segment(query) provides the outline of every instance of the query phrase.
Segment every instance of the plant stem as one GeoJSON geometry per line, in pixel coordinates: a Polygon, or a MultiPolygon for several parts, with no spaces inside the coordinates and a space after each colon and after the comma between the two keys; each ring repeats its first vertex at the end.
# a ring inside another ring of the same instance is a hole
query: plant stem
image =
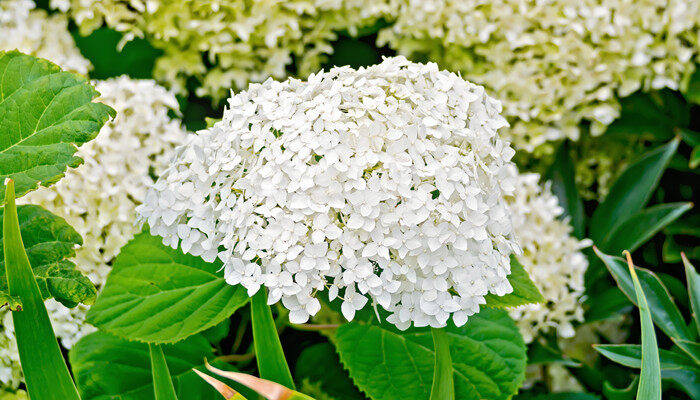
{"type": "Polygon", "coordinates": [[[64,360],[56,338],[36,280],[25,251],[21,236],[15,202],[14,181],[8,180],[6,184],[6,199],[3,218],[3,239],[5,262],[9,293],[20,298],[22,305],[21,311],[13,311],[12,315],[21,365],[23,370],[29,395],[33,400],[80,400],[79,396],[64,360]]]}
{"type": "Polygon", "coordinates": [[[257,363],[260,377],[264,379],[279,383],[291,389],[295,388],[291,373],[286,361],[270,307],[267,303],[267,294],[265,289],[261,288],[252,298],[251,303],[251,316],[254,344],[257,363]]]}
{"type": "Polygon", "coordinates": [[[433,380],[431,391],[430,400],[455,400],[453,371],[449,345],[449,338],[444,328],[431,328],[431,332],[433,338],[436,357],[433,380]]]}

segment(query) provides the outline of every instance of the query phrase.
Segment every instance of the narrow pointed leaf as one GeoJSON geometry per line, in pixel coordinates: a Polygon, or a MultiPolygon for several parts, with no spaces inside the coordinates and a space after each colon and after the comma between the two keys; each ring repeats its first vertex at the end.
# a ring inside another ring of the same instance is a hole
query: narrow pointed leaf
{"type": "Polygon", "coordinates": [[[430,400],[451,400],[455,399],[454,382],[454,372],[452,368],[452,362],[450,352],[449,338],[445,329],[431,328],[435,353],[435,364],[431,391],[430,400]]]}
{"type": "Polygon", "coordinates": [[[688,259],[685,254],[681,254],[686,274],[686,279],[692,312],[692,314],[698,334],[700,334],[700,276],[688,259]]]}
{"type": "Polygon", "coordinates": [[[297,392],[278,383],[263,379],[250,375],[242,373],[229,371],[224,371],[207,364],[206,366],[208,370],[220,376],[230,379],[255,391],[268,400],[314,400],[314,399],[301,393],[297,392]]]}
{"type": "Polygon", "coordinates": [[[676,338],[671,338],[675,344],[689,356],[697,365],[700,369],[700,343],[685,340],[676,338]]]}
{"type": "Polygon", "coordinates": [[[573,228],[573,233],[575,237],[582,239],[585,233],[585,216],[583,208],[583,202],[576,186],[574,166],[569,153],[569,148],[566,141],[559,148],[551,165],[545,174],[546,179],[551,182],[551,189],[553,193],[558,199],[560,204],[563,208],[565,217],[570,217],[570,223],[573,228]]]}
{"type": "Polygon", "coordinates": [[[152,376],[154,388],[155,400],[177,400],[177,398],[166,360],[160,345],[154,344],[149,344],[149,348],[151,363],[152,376]]]}
{"type": "MultiPolygon", "coordinates": [[[[646,295],[645,298],[648,303],[653,320],[663,332],[670,336],[688,340],[692,340],[693,336],[677,306],[658,276],[649,270],[639,268],[635,268],[642,286],[646,295]]],[[[595,249],[596,253],[606,266],[622,291],[635,305],[639,306],[634,287],[634,282],[625,263],[621,258],[609,256],[595,249]]]]}
{"type": "Polygon", "coordinates": [[[78,146],[94,138],[108,118],[115,115],[114,110],[103,104],[91,102],[99,94],[89,83],[85,77],[63,71],[55,64],[14,51],[0,53],[0,198],[4,197],[6,188],[4,183],[5,177],[14,178],[18,197],[42,185],[48,186],[61,178],[67,168],[75,168],[83,161],[75,155],[78,146]]]}
{"type": "Polygon", "coordinates": [[[194,372],[215,389],[227,400],[247,400],[243,396],[230,387],[224,383],[196,369],[193,369],[193,373],[194,372]]]}
{"type": "Polygon", "coordinates": [[[627,252],[628,266],[634,285],[640,315],[642,332],[641,339],[642,343],[641,356],[641,368],[640,379],[637,394],[638,399],[653,400],[661,400],[661,376],[659,355],[659,351],[654,330],[654,326],[649,308],[644,292],[638,278],[629,252],[627,252]]]}
{"type": "Polygon", "coordinates": [[[501,297],[493,294],[489,294],[485,296],[486,302],[485,307],[502,308],[506,308],[535,303],[542,303],[546,301],[521,264],[515,257],[511,257],[511,272],[508,278],[514,291],[501,297]]]}
{"type": "Polygon", "coordinates": [[[669,224],[677,219],[687,211],[692,208],[692,203],[668,203],[654,206],[632,215],[610,232],[606,237],[599,245],[600,249],[609,254],[618,254],[625,250],[632,252],[669,224]]]}
{"type": "Polygon", "coordinates": [[[3,238],[4,256],[9,292],[11,296],[19,297],[22,304],[22,310],[12,313],[20,359],[30,397],[34,399],[47,400],[78,400],[79,396],[63,358],[52,328],[39,288],[33,274],[21,237],[14,195],[14,183],[7,179],[5,206],[3,217],[3,238]]]}
{"type": "Polygon", "coordinates": [[[635,394],[637,390],[639,381],[639,376],[635,376],[633,380],[627,387],[623,388],[617,388],[612,385],[609,381],[605,381],[603,385],[603,393],[607,400],[635,400],[635,394]]]}
{"type": "Polygon", "coordinates": [[[590,237],[596,243],[601,243],[607,233],[614,229],[615,225],[625,220],[642,209],[649,199],[656,187],[668,163],[678,147],[679,140],[675,139],[667,144],[642,155],[639,159],[627,167],[613,184],[606,198],[596,209],[591,219],[590,225],[590,237]]]}
{"type": "Polygon", "coordinates": [[[145,232],[138,235],[123,248],[115,261],[102,292],[88,313],[88,321],[102,330],[130,340],[157,343],[169,343],[176,342],[196,333],[203,331],[220,323],[248,301],[246,290],[241,286],[231,286],[225,282],[220,262],[208,263],[197,257],[183,253],[180,249],[173,249],[162,244],[161,239],[145,232]]]}
{"type": "Polygon", "coordinates": [[[262,288],[252,297],[251,304],[251,319],[256,357],[259,373],[262,378],[268,380],[281,384],[292,390],[296,388],[284,354],[270,307],[267,303],[267,297],[266,290],[262,288]]]}

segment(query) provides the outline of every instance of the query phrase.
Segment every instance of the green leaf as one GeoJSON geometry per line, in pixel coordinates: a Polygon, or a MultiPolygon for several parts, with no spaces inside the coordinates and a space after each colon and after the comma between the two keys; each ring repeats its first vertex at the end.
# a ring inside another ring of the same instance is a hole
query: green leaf
{"type": "Polygon", "coordinates": [[[486,302],[485,307],[502,308],[514,307],[527,304],[536,303],[544,303],[545,299],[532,281],[522,265],[514,256],[511,256],[511,272],[508,279],[513,288],[513,292],[503,296],[499,296],[492,294],[485,295],[486,302]]]}
{"type": "Polygon", "coordinates": [[[267,294],[263,287],[252,297],[251,306],[251,319],[256,357],[259,373],[261,378],[281,384],[294,391],[295,387],[291,373],[287,364],[270,307],[267,303],[267,294]]]}
{"type": "Polygon", "coordinates": [[[609,381],[605,381],[603,385],[603,393],[606,399],[611,400],[635,400],[635,394],[638,388],[639,380],[638,374],[626,388],[617,388],[612,385],[609,381]]]}
{"type": "Polygon", "coordinates": [[[611,254],[618,254],[625,250],[632,252],[652,237],[666,226],[677,219],[687,211],[691,209],[694,204],[687,202],[671,203],[658,205],[648,208],[630,216],[624,221],[619,224],[611,231],[606,236],[599,244],[600,248],[605,252],[611,254]]]}
{"type": "Polygon", "coordinates": [[[61,178],[68,167],[77,167],[83,160],[74,155],[78,146],[94,138],[104,124],[116,112],[106,105],[91,102],[99,94],[83,76],[63,71],[57,66],[45,60],[35,58],[15,51],[0,53],[0,143],[0,199],[5,193],[4,178],[9,177],[15,180],[17,195],[22,195],[37,188],[38,184],[48,186],[61,178]]]}
{"type": "MultiPolygon", "coordinates": [[[[657,275],[647,269],[635,268],[645,294],[645,303],[648,302],[653,321],[669,336],[690,340],[694,337],[688,328],[682,315],[665,287],[657,275]]],[[[622,291],[635,305],[639,306],[638,300],[634,286],[634,281],[628,271],[626,263],[620,258],[607,255],[595,249],[598,256],[604,263],[622,291]]]]}
{"type": "MultiPolygon", "coordinates": [[[[433,377],[435,353],[430,332],[422,331],[401,333],[374,325],[368,325],[352,322],[341,326],[336,332],[335,343],[341,361],[358,387],[374,400],[389,400],[408,399],[425,400],[429,398],[433,377]]],[[[509,398],[517,391],[523,381],[526,362],[525,346],[516,326],[504,310],[485,309],[471,317],[465,326],[458,328],[452,326],[447,328],[453,365],[456,398],[461,400],[480,399],[500,400],[509,398]]]]}
{"type": "MultiPolygon", "coordinates": [[[[22,307],[20,298],[17,296],[12,296],[8,293],[4,293],[0,292],[0,309],[6,305],[12,311],[20,311],[22,307]]],[[[3,283],[6,282],[6,279],[3,279],[3,283]]]]}
{"type": "Polygon", "coordinates": [[[555,342],[551,344],[543,342],[542,338],[538,338],[540,339],[535,341],[528,345],[528,350],[527,355],[528,365],[536,365],[556,363],[571,367],[580,367],[581,363],[575,361],[564,354],[560,349],[555,347],[558,344],[555,342]]]}
{"type": "Polygon", "coordinates": [[[585,215],[583,207],[583,202],[577,188],[575,180],[575,171],[573,162],[569,153],[569,148],[566,141],[559,148],[552,163],[545,174],[545,178],[552,183],[551,189],[553,193],[559,200],[559,204],[565,211],[564,216],[570,216],[570,223],[573,228],[573,235],[581,240],[585,233],[585,215]]]}
{"type": "MultiPolygon", "coordinates": [[[[614,362],[631,368],[640,369],[642,361],[642,346],[637,344],[616,344],[612,345],[593,345],[594,349],[602,355],[614,362]]],[[[693,362],[683,355],[669,350],[659,349],[660,369],[664,370],[683,369],[691,367],[693,362]]]]}
{"type": "Polygon", "coordinates": [[[676,345],[682,350],[695,362],[698,367],[700,367],[700,343],[685,340],[676,338],[671,338],[676,345]]]}
{"type": "Polygon", "coordinates": [[[348,374],[343,368],[336,352],[332,345],[328,343],[320,343],[305,348],[298,357],[294,369],[296,382],[301,391],[310,394],[312,393],[306,389],[313,386],[317,392],[321,392],[329,398],[336,400],[366,400],[366,398],[353,383],[348,374]]]}
{"type": "Polygon", "coordinates": [[[433,347],[435,351],[435,364],[432,385],[430,395],[430,400],[455,400],[454,378],[454,374],[450,352],[450,340],[445,328],[431,328],[431,332],[433,339],[433,347]]]}
{"type": "MultiPolygon", "coordinates": [[[[90,280],[77,270],[75,264],[65,259],[75,256],[75,247],[82,244],[82,237],[63,219],[38,206],[32,205],[24,205],[17,207],[19,223],[25,249],[43,298],[54,298],[68,307],[74,307],[79,303],[92,304],[96,296],[96,289],[90,280]]],[[[0,294],[7,292],[7,285],[5,277],[5,263],[0,261],[0,294]]],[[[0,240],[3,239],[0,233],[0,240]]]]}
{"type": "Polygon", "coordinates": [[[12,312],[13,321],[19,355],[29,395],[32,399],[51,400],[78,400],[79,396],[63,358],[52,328],[38,285],[34,278],[21,236],[14,195],[14,181],[6,180],[6,195],[3,219],[3,237],[4,259],[10,296],[19,297],[22,304],[22,311],[12,312]]]}
{"type": "MultiPolygon", "coordinates": [[[[131,400],[154,400],[154,389],[151,371],[150,353],[148,344],[124,340],[110,334],[98,331],[82,338],[69,352],[70,363],[83,400],[108,400],[112,399],[131,400]]],[[[206,359],[213,360],[215,356],[209,343],[203,336],[198,334],[174,344],[162,345],[162,350],[169,368],[178,398],[185,400],[208,400],[217,398],[217,392],[195,374],[191,368],[202,370],[206,359]]]]}
{"type": "Polygon", "coordinates": [[[149,351],[150,355],[152,376],[155,396],[155,400],[177,400],[177,398],[165,357],[159,344],[149,344],[149,351]]]}
{"type": "Polygon", "coordinates": [[[687,89],[684,94],[685,98],[691,103],[700,104],[700,69],[696,68],[695,72],[691,76],[687,89]]]}
{"type": "Polygon", "coordinates": [[[686,275],[686,279],[693,318],[694,319],[696,328],[700,335],[700,276],[685,255],[682,255],[686,275]]]}
{"type": "Polygon", "coordinates": [[[514,397],[513,400],[600,400],[599,397],[592,394],[587,393],[575,392],[568,392],[564,393],[551,393],[534,395],[526,394],[522,394],[514,397]]]}
{"type": "Polygon", "coordinates": [[[146,231],[138,235],[123,248],[115,261],[104,288],[88,313],[88,321],[100,329],[127,339],[155,343],[173,343],[216,325],[227,318],[249,300],[244,287],[228,285],[224,280],[220,262],[208,263],[197,257],[183,253],[180,249],[173,249],[163,245],[160,238],[152,236],[146,231]]]}
{"type": "Polygon", "coordinates": [[[657,185],[669,161],[678,147],[678,139],[674,139],[667,144],[646,153],[625,169],[613,184],[608,195],[595,211],[590,221],[590,237],[596,243],[601,243],[607,233],[613,230],[615,226],[642,209],[649,199],[657,185]]]}
{"type": "Polygon", "coordinates": [[[642,333],[641,336],[641,370],[639,384],[637,394],[638,399],[661,400],[661,378],[659,352],[655,334],[654,327],[649,307],[643,290],[636,273],[631,258],[630,253],[626,253],[628,258],[628,266],[634,284],[640,316],[642,333]]]}

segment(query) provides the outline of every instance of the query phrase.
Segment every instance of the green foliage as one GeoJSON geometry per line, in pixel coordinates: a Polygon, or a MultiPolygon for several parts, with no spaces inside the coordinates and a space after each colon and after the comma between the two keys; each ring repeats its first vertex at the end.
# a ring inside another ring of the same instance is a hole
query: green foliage
{"type": "MultiPolygon", "coordinates": [[[[399,332],[378,326],[353,322],[340,326],[334,340],[341,361],[358,387],[374,400],[415,399],[429,399],[435,360],[435,352],[431,335],[424,330],[399,332]]],[[[470,318],[466,325],[460,328],[447,327],[453,364],[456,398],[462,400],[489,398],[495,400],[506,399],[513,395],[523,381],[526,361],[525,347],[516,326],[504,310],[485,309],[470,318]]]]}
{"type": "Polygon", "coordinates": [[[314,386],[318,392],[323,393],[328,399],[341,400],[365,400],[367,399],[354,384],[341,364],[337,353],[332,345],[328,343],[320,343],[305,348],[297,359],[295,367],[295,380],[297,384],[303,390],[305,386],[314,386]]]}
{"type": "Polygon", "coordinates": [[[532,281],[522,265],[514,256],[511,256],[511,272],[508,279],[513,288],[512,292],[503,296],[499,296],[492,294],[485,295],[486,303],[486,307],[499,308],[506,308],[535,303],[544,303],[545,299],[532,281]]]}
{"type": "Polygon", "coordinates": [[[433,347],[435,354],[435,362],[432,385],[430,395],[430,400],[444,400],[455,399],[454,376],[453,364],[451,359],[450,350],[450,341],[446,329],[435,328],[431,328],[431,332],[433,339],[433,347]]]}
{"type": "MultiPolygon", "coordinates": [[[[43,298],[54,298],[68,307],[74,307],[79,303],[92,304],[96,296],[96,289],[90,280],[77,270],[75,265],[66,259],[75,256],[75,247],[82,244],[82,237],[63,219],[38,206],[30,205],[17,206],[18,219],[25,250],[43,298]]],[[[5,277],[5,262],[0,260],[0,295],[7,295],[7,281],[5,277]]],[[[0,241],[4,239],[1,232],[0,234],[0,241]]],[[[0,257],[4,251],[0,249],[0,257]]],[[[4,210],[0,210],[1,216],[4,210]]]]}
{"type": "Polygon", "coordinates": [[[17,195],[21,196],[41,185],[48,186],[61,178],[68,167],[75,168],[83,161],[75,155],[76,147],[94,138],[108,118],[115,115],[114,110],[103,104],[91,102],[99,94],[84,77],[64,71],[48,61],[25,55],[16,51],[0,52],[0,145],[0,199],[5,193],[4,179],[10,176],[15,182],[17,195]]]}
{"type": "Polygon", "coordinates": [[[150,343],[149,348],[150,358],[155,400],[177,400],[174,387],[172,381],[165,357],[160,345],[150,343]]]}
{"type": "Polygon", "coordinates": [[[694,267],[686,257],[683,257],[683,261],[684,265],[687,283],[688,291],[691,307],[692,315],[698,334],[700,334],[700,276],[697,272],[694,267]]]}
{"type": "MultiPolygon", "coordinates": [[[[102,400],[113,399],[117,396],[123,400],[153,400],[154,394],[149,348],[148,344],[124,340],[104,332],[96,332],[81,339],[69,352],[69,358],[78,388],[84,400],[102,400]]],[[[209,343],[202,335],[194,335],[175,344],[161,345],[178,398],[184,400],[207,400],[217,398],[217,392],[193,373],[192,368],[203,369],[205,359],[214,360],[215,356],[209,343]]]]}
{"type": "Polygon", "coordinates": [[[259,374],[261,378],[281,384],[294,391],[295,387],[291,373],[287,364],[270,307],[267,303],[267,292],[263,287],[252,297],[251,306],[251,318],[253,333],[253,337],[259,374]]]}
{"type": "Polygon", "coordinates": [[[66,366],[52,328],[41,294],[30,265],[21,236],[14,194],[14,182],[10,180],[6,181],[5,203],[3,217],[3,246],[9,295],[21,299],[22,310],[11,312],[17,340],[17,346],[28,391],[31,398],[43,400],[64,400],[79,399],[77,391],[66,366]]]}
{"type": "Polygon", "coordinates": [[[547,181],[551,182],[551,189],[553,194],[558,198],[559,204],[564,210],[564,217],[570,217],[570,223],[573,229],[573,235],[581,240],[584,236],[585,232],[585,216],[582,199],[576,186],[575,173],[575,168],[569,152],[569,147],[568,142],[564,142],[560,146],[551,165],[548,168],[544,176],[547,181]]]}
{"type": "Polygon", "coordinates": [[[123,248],[116,260],[102,292],[88,314],[88,321],[104,331],[132,340],[155,343],[173,343],[214,326],[221,322],[247,302],[248,298],[245,289],[240,286],[230,286],[224,280],[220,263],[208,263],[197,257],[185,254],[179,249],[173,249],[163,245],[160,239],[145,232],[138,235],[123,248]]]}

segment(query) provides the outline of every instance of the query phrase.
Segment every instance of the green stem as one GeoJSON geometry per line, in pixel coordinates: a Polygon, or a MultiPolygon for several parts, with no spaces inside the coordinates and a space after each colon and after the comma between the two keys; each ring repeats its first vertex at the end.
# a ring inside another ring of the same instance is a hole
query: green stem
{"type": "Polygon", "coordinates": [[[14,182],[8,179],[6,186],[6,200],[3,219],[3,241],[6,271],[10,295],[19,297],[22,304],[22,310],[12,312],[20,360],[29,395],[33,400],[79,400],[80,398],[64,360],[55,335],[37,283],[25,251],[21,236],[15,202],[14,182]]]}
{"type": "Polygon", "coordinates": [[[159,345],[150,343],[149,348],[150,355],[155,398],[157,400],[177,400],[177,398],[165,357],[163,353],[162,349],[159,345]]]}
{"type": "Polygon", "coordinates": [[[267,303],[267,294],[265,289],[261,288],[252,298],[251,305],[251,318],[256,358],[260,377],[264,379],[279,383],[291,389],[295,388],[291,373],[286,361],[270,307],[267,303]]]}
{"type": "Polygon", "coordinates": [[[444,328],[430,328],[433,338],[436,357],[434,372],[433,382],[431,390],[430,400],[455,400],[453,369],[449,346],[449,338],[444,328]]]}

